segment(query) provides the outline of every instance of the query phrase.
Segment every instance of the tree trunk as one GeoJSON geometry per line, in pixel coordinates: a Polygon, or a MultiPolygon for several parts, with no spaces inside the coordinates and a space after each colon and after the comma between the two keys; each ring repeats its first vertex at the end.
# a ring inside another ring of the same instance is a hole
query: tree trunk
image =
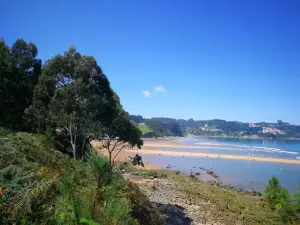
{"type": "Polygon", "coordinates": [[[73,158],[76,159],[76,145],[73,143],[71,144],[72,146],[73,158]]]}
{"type": "Polygon", "coordinates": [[[110,170],[112,173],[113,167],[112,154],[112,152],[109,152],[109,164],[110,170]]]}

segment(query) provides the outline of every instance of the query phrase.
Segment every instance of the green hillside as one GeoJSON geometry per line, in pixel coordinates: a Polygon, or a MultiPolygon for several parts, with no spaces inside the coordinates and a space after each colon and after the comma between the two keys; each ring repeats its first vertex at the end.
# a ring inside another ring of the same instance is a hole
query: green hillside
{"type": "Polygon", "coordinates": [[[139,128],[142,133],[142,135],[146,134],[150,132],[154,132],[153,131],[150,127],[146,125],[147,126],[139,126],[139,128]]]}

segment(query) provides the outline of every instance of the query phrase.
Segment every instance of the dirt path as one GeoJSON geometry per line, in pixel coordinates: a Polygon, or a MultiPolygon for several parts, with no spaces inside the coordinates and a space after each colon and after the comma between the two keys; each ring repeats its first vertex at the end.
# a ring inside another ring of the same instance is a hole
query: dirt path
{"type": "Polygon", "coordinates": [[[171,179],[158,178],[160,177],[155,178],[155,174],[153,178],[144,177],[134,173],[127,173],[123,174],[124,178],[130,180],[138,185],[140,189],[144,192],[155,207],[157,207],[160,212],[163,216],[167,225],[190,225],[211,224],[215,225],[222,224],[221,222],[213,221],[212,216],[214,209],[214,205],[208,202],[197,202],[197,205],[190,203],[192,202],[187,193],[184,193],[178,189],[178,184],[174,181],[169,180],[171,179]]]}

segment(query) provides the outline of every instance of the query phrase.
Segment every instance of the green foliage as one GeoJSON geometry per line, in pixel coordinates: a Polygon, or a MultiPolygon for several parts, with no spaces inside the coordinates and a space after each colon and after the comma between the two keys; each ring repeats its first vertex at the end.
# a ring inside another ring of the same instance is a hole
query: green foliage
{"type": "MultiPolygon", "coordinates": [[[[295,205],[295,211],[298,213],[300,213],[300,192],[299,192],[295,194],[294,193],[294,197],[295,203],[294,201],[295,205]]],[[[300,184],[299,186],[299,191],[300,189],[300,184]]]]}
{"type": "Polygon", "coordinates": [[[36,58],[37,54],[37,48],[31,43],[27,43],[22,39],[18,39],[10,49],[3,40],[0,40],[0,110],[0,124],[4,126],[16,129],[26,129],[28,126],[23,119],[24,110],[31,105],[34,87],[37,83],[41,70],[41,61],[36,58]]]}
{"type": "Polygon", "coordinates": [[[276,177],[272,177],[269,181],[264,193],[264,196],[268,203],[270,204],[271,208],[275,209],[279,212],[280,218],[284,221],[293,220],[295,215],[295,209],[294,204],[296,204],[291,201],[292,200],[290,195],[289,194],[287,189],[281,187],[277,178],[276,177]]]}
{"type": "Polygon", "coordinates": [[[132,191],[122,177],[118,174],[111,172],[108,167],[108,160],[91,149],[86,162],[79,162],[71,159],[67,156],[53,149],[52,145],[46,137],[42,135],[36,135],[24,133],[17,133],[14,135],[10,135],[9,141],[4,145],[0,145],[0,214],[2,224],[11,224],[15,223],[26,224],[96,224],[107,225],[116,224],[133,225],[137,224],[139,220],[133,216],[134,212],[132,203],[128,193],[132,191]]]}
{"type": "Polygon", "coordinates": [[[100,189],[105,185],[109,184],[109,181],[110,183],[112,177],[111,176],[110,167],[107,158],[98,155],[97,152],[92,149],[90,149],[88,156],[88,158],[87,163],[94,178],[98,188],[100,189]]]}
{"type": "Polygon", "coordinates": [[[75,173],[70,176],[63,175],[60,180],[59,191],[60,193],[56,200],[56,206],[55,204],[56,212],[56,222],[59,224],[76,224],[80,223],[85,224],[97,224],[93,219],[94,213],[93,208],[94,200],[92,196],[94,196],[95,192],[93,188],[89,187],[84,187],[84,192],[80,191],[80,187],[76,182],[74,177],[75,173]]]}
{"type": "Polygon", "coordinates": [[[147,133],[152,132],[154,131],[148,126],[138,126],[138,127],[141,131],[143,136],[144,135],[147,133]]]}
{"type": "Polygon", "coordinates": [[[79,222],[80,224],[95,225],[100,225],[100,224],[92,220],[91,220],[84,218],[80,218],[79,222]]]}
{"type": "Polygon", "coordinates": [[[276,177],[272,177],[269,181],[267,186],[266,187],[264,194],[265,199],[269,202],[268,203],[274,207],[278,203],[277,201],[284,197],[286,197],[285,194],[285,189],[283,189],[280,185],[278,180],[276,177]]]}
{"type": "Polygon", "coordinates": [[[6,136],[12,132],[10,129],[3,127],[0,126],[0,138],[6,136]]]}
{"type": "Polygon", "coordinates": [[[156,134],[158,136],[182,136],[182,132],[177,121],[177,120],[169,118],[154,118],[150,119],[146,119],[145,122],[156,134]]]}
{"type": "Polygon", "coordinates": [[[112,172],[114,159],[97,155],[94,150],[90,150],[90,154],[85,158],[85,153],[92,139],[103,140],[107,137],[111,138],[123,147],[117,148],[119,152],[126,145],[141,147],[141,131],[130,122],[129,115],[122,107],[118,95],[113,91],[107,78],[93,57],[82,55],[73,48],[61,55],[57,55],[48,61],[42,66],[40,60],[36,58],[38,51],[33,44],[20,39],[15,42],[11,48],[0,39],[0,136],[8,136],[7,144],[1,141],[0,150],[0,207],[1,223],[6,224],[117,224],[137,224],[136,220],[131,217],[132,208],[129,199],[124,193],[124,179],[112,172]],[[30,130],[39,134],[18,133],[10,134],[11,130],[30,130]],[[67,153],[75,159],[81,159],[81,162],[70,159],[68,155],[62,153],[67,153]]]}
{"type": "Polygon", "coordinates": [[[143,145],[143,141],[141,139],[141,131],[134,125],[130,122],[129,118],[129,114],[122,109],[121,105],[117,106],[114,111],[115,116],[111,123],[108,126],[104,127],[99,126],[99,133],[104,133],[106,136],[97,136],[96,138],[101,144],[102,142],[102,147],[106,149],[108,153],[109,157],[109,164],[111,171],[113,171],[115,159],[122,150],[126,147],[133,147],[137,146],[139,149],[143,145]]]}
{"type": "Polygon", "coordinates": [[[131,163],[134,165],[142,165],[140,166],[144,167],[144,162],[143,164],[142,156],[141,156],[137,154],[133,157],[135,158],[132,158],[131,163]]]}

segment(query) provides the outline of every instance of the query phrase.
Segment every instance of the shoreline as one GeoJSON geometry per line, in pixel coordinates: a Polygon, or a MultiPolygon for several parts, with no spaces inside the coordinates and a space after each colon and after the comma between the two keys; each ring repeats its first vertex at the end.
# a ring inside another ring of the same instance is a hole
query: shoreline
{"type": "Polygon", "coordinates": [[[233,139],[235,138],[240,139],[257,140],[287,140],[296,141],[300,141],[300,138],[292,138],[294,137],[286,138],[271,138],[255,136],[251,137],[252,136],[222,136],[218,135],[214,136],[215,135],[188,135],[183,137],[201,138],[204,137],[209,137],[224,138],[233,139]]]}
{"type": "Polygon", "coordinates": [[[164,150],[154,150],[149,148],[149,149],[130,150],[126,150],[126,152],[142,154],[158,155],[175,156],[199,157],[204,158],[215,158],[226,159],[241,160],[252,161],[263,162],[278,163],[295,164],[299,164],[300,166],[300,160],[287,159],[281,158],[277,158],[257,157],[253,157],[236,155],[218,154],[209,153],[189,152],[168,151],[164,150]]]}

